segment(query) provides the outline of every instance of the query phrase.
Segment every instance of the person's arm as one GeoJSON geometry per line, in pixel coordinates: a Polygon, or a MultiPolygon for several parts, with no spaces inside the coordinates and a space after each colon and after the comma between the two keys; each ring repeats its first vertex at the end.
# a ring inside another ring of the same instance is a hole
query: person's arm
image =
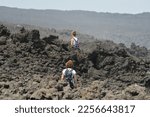
{"type": "Polygon", "coordinates": [[[73,47],[73,41],[74,41],[72,37],[71,39],[71,47],[73,47]]]}
{"type": "Polygon", "coordinates": [[[61,80],[64,80],[64,75],[62,71],[61,80]]]}
{"type": "Polygon", "coordinates": [[[77,77],[75,73],[74,78],[75,87],[77,87],[77,77]]]}

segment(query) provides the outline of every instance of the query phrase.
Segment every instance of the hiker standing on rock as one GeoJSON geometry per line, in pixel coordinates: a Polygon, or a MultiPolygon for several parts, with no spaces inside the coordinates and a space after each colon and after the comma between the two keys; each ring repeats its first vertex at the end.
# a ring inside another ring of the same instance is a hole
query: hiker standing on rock
{"type": "Polygon", "coordinates": [[[76,36],[76,31],[72,31],[71,34],[71,48],[75,50],[79,50],[79,41],[77,37],[76,36]]]}
{"type": "Polygon", "coordinates": [[[76,72],[73,68],[73,62],[74,61],[70,60],[66,63],[66,69],[65,69],[62,71],[61,80],[66,80],[69,84],[72,89],[76,87],[77,85],[77,81],[76,72]]]}
{"type": "Polygon", "coordinates": [[[77,63],[79,60],[80,54],[79,41],[77,37],[76,36],[76,31],[72,31],[71,34],[71,58],[74,62],[75,66],[74,64],[74,69],[76,67],[77,63]]]}

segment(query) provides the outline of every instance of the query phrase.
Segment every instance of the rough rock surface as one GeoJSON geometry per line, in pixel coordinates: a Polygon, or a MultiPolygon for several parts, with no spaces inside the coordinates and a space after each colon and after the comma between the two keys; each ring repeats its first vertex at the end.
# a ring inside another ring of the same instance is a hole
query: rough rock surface
{"type": "Polygon", "coordinates": [[[0,94],[0,99],[45,99],[49,100],[54,99],[58,100],[65,99],[63,100],[70,99],[150,99],[150,63],[148,58],[144,58],[149,54],[149,50],[143,48],[140,52],[135,45],[132,45],[132,48],[127,48],[122,45],[118,45],[110,41],[101,42],[101,41],[96,42],[84,43],[81,44],[81,52],[79,56],[73,54],[68,45],[68,42],[63,41],[56,35],[51,35],[47,37],[40,38],[40,34],[38,30],[33,30],[29,31],[25,29],[19,30],[21,31],[12,35],[10,32],[5,26],[1,25],[0,28],[0,94]],[[61,72],[65,67],[65,62],[70,59],[73,59],[74,63],[75,63],[74,68],[77,72],[78,82],[78,87],[74,89],[70,89],[67,83],[60,81],[61,72]],[[86,50],[90,45],[91,49],[87,51],[86,50]]]}

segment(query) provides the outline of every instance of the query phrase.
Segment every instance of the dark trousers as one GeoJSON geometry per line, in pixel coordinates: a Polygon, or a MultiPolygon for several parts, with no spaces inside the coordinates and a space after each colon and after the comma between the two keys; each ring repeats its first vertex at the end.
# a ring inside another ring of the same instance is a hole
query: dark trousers
{"type": "Polygon", "coordinates": [[[73,79],[67,79],[67,81],[69,84],[70,88],[74,89],[72,88],[74,88],[74,84],[73,79]]]}

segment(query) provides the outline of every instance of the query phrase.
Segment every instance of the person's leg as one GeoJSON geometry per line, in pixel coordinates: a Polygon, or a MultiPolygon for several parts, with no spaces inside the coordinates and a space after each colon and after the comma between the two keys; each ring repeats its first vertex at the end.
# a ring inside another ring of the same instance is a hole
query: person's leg
{"type": "Polygon", "coordinates": [[[73,80],[71,80],[70,79],[69,84],[72,89],[74,88],[74,84],[73,80]]]}

